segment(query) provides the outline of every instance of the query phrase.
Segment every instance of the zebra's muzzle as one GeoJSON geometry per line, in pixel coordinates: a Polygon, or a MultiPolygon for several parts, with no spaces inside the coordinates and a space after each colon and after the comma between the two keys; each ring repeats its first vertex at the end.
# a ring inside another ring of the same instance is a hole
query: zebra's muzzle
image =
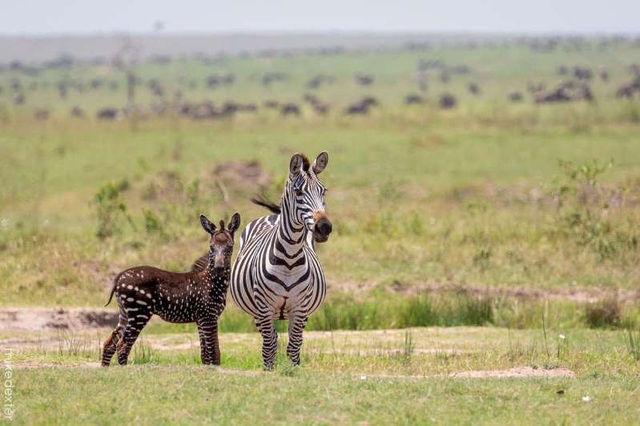
{"type": "Polygon", "coordinates": [[[324,214],[317,219],[315,223],[313,232],[314,236],[314,240],[318,243],[322,243],[327,241],[332,231],[332,223],[324,214]]]}

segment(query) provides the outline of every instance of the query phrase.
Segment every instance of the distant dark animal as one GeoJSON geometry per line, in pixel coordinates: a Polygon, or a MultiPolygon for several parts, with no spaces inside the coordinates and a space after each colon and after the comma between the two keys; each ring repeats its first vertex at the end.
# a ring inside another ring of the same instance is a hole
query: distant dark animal
{"type": "Polygon", "coordinates": [[[469,82],[468,88],[469,92],[473,95],[476,96],[480,94],[480,88],[477,83],[471,82],[470,84],[469,82]]]}
{"type": "Polygon", "coordinates": [[[572,99],[577,100],[593,101],[593,93],[590,86],[588,84],[584,83],[585,84],[578,85],[574,90],[572,97],[572,99]]]}
{"type": "Polygon", "coordinates": [[[284,73],[280,72],[269,72],[271,73],[267,73],[263,74],[261,81],[264,86],[270,86],[272,83],[285,81],[288,79],[288,75],[284,73]]]}
{"type": "Polygon", "coordinates": [[[157,116],[161,116],[165,114],[167,110],[167,106],[165,103],[161,102],[153,102],[150,107],[150,111],[155,115],[157,116]]]}
{"type": "Polygon", "coordinates": [[[617,89],[615,95],[618,98],[624,98],[631,99],[634,97],[635,87],[633,83],[634,82],[628,82],[620,85],[617,89]]]}
{"type": "Polygon", "coordinates": [[[26,99],[25,95],[22,93],[18,93],[14,96],[13,101],[14,105],[19,106],[17,105],[22,105],[25,103],[26,99]]]}
{"type": "Polygon", "coordinates": [[[324,115],[327,114],[330,108],[329,104],[321,101],[317,101],[311,104],[311,105],[314,111],[315,112],[320,115],[324,115]]]}
{"type": "Polygon", "coordinates": [[[329,104],[319,99],[315,94],[311,93],[304,94],[304,99],[313,109],[317,114],[324,115],[329,111],[329,104]]]}
{"type": "Polygon", "coordinates": [[[96,90],[101,88],[104,84],[104,80],[99,78],[95,78],[91,80],[89,84],[91,89],[92,89],[96,90]]]}
{"type": "Polygon", "coordinates": [[[419,70],[417,73],[416,79],[417,81],[418,87],[421,92],[426,92],[428,88],[428,84],[426,72],[419,70]]]}
{"type": "Polygon", "coordinates": [[[10,80],[10,88],[14,91],[18,92],[22,90],[22,85],[21,80],[15,77],[12,77],[10,80]]]}
{"type": "Polygon", "coordinates": [[[62,99],[66,99],[67,95],[67,86],[65,82],[60,82],[57,84],[57,88],[59,95],[59,97],[62,99]]]}
{"type": "Polygon", "coordinates": [[[521,92],[517,91],[510,91],[507,96],[510,101],[513,102],[519,102],[523,100],[523,96],[521,92]]]}
{"type": "Polygon", "coordinates": [[[284,104],[280,107],[280,111],[281,115],[285,116],[292,115],[299,116],[301,112],[300,108],[297,104],[289,102],[284,104]]]}
{"type": "Polygon", "coordinates": [[[534,94],[541,91],[545,90],[546,86],[543,82],[531,83],[531,82],[527,84],[527,89],[529,93],[534,94]]]}
{"type": "Polygon", "coordinates": [[[210,119],[216,117],[218,113],[215,107],[211,101],[205,101],[201,103],[196,105],[191,105],[185,104],[182,108],[183,113],[189,116],[190,118],[199,120],[200,119],[210,119]]]}
{"type": "Polygon", "coordinates": [[[414,94],[409,94],[405,96],[404,101],[405,104],[410,105],[414,105],[423,104],[426,100],[421,96],[417,94],[413,93],[414,94]]]}
{"type": "Polygon", "coordinates": [[[534,98],[535,103],[547,103],[566,102],[572,100],[566,88],[559,87],[549,91],[543,91],[535,93],[534,98]]]}
{"type": "Polygon", "coordinates": [[[602,69],[601,71],[600,69],[600,77],[602,81],[607,82],[609,79],[609,72],[606,70],[602,69]]]}
{"type": "Polygon", "coordinates": [[[254,103],[246,103],[242,104],[238,104],[238,111],[249,112],[257,112],[258,110],[258,105],[254,103]]]}
{"type": "Polygon", "coordinates": [[[200,270],[181,273],[170,272],[148,266],[143,266],[127,269],[116,276],[108,305],[115,294],[119,309],[119,323],[103,345],[101,366],[109,366],[112,357],[117,350],[119,364],[126,365],[132,347],[140,333],[154,314],[171,323],[185,323],[196,322],[200,339],[201,359],[203,364],[220,365],[220,351],[218,339],[218,319],[226,305],[226,295],[229,283],[231,260],[234,243],[234,234],[240,224],[240,214],[234,213],[227,229],[221,220],[219,229],[203,215],[199,216],[203,229],[211,235],[208,264],[200,270]]]}
{"type": "Polygon", "coordinates": [[[545,91],[540,91],[534,94],[534,101],[537,103],[552,103],[574,101],[584,100],[589,101],[593,101],[593,93],[588,83],[574,80],[567,80],[560,83],[553,89],[545,91]]]}
{"type": "Polygon", "coordinates": [[[379,105],[379,103],[377,99],[371,96],[366,96],[360,100],[348,106],[344,113],[347,115],[364,115],[368,114],[371,107],[379,105]]]}
{"type": "Polygon", "coordinates": [[[586,67],[579,66],[575,66],[573,69],[573,73],[574,77],[580,80],[589,80],[593,77],[593,73],[592,70],[586,67]]]}
{"type": "Polygon", "coordinates": [[[374,77],[369,74],[357,73],[353,76],[357,84],[364,86],[368,86],[372,85],[374,81],[374,77]]]}
{"type": "Polygon", "coordinates": [[[106,120],[104,121],[114,120],[119,117],[119,113],[118,109],[109,107],[105,107],[98,110],[96,115],[99,120],[106,120]]]}
{"type": "Polygon", "coordinates": [[[440,107],[444,109],[449,109],[454,108],[457,104],[457,100],[455,96],[449,93],[445,93],[440,96],[439,103],[440,107]]]}
{"type": "Polygon", "coordinates": [[[45,108],[36,108],[34,112],[34,116],[37,120],[42,121],[46,120],[49,118],[50,114],[49,110],[45,108]]]}
{"type": "Polygon", "coordinates": [[[316,75],[307,82],[307,87],[310,89],[316,89],[325,84],[330,84],[334,82],[335,78],[330,76],[324,75],[316,75]]]}
{"type": "Polygon", "coordinates": [[[83,110],[78,106],[74,106],[71,110],[70,115],[77,118],[84,118],[85,116],[85,114],[83,110]]]}
{"type": "Polygon", "coordinates": [[[263,103],[264,107],[270,109],[278,109],[280,106],[280,102],[279,102],[275,100],[268,100],[263,103]]]}

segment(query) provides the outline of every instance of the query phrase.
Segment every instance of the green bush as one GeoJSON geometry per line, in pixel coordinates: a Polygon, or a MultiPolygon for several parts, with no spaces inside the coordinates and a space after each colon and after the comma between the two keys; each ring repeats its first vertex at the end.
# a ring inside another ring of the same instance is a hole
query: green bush
{"type": "Polygon", "coordinates": [[[121,183],[110,182],[100,188],[93,198],[93,205],[96,211],[97,221],[97,227],[96,236],[101,239],[109,238],[120,231],[120,223],[124,218],[131,223],[129,216],[127,214],[127,207],[121,195],[121,190],[128,188],[128,182],[126,187],[121,183]]]}

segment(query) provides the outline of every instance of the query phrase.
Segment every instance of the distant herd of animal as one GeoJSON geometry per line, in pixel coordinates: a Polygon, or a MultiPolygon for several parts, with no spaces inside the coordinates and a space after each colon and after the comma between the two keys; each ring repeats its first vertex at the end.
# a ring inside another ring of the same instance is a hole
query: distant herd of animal
{"type": "MultiPolygon", "coordinates": [[[[213,90],[234,85],[238,80],[233,73],[219,73],[208,75],[199,80],[182,76],[177,83],[179,89],[168,90],[170,85],[157,78],[143,79],[132,74],[128,74],[126,90],[132,93],[140,88],[147,88],[154,101],[146,107],[129,100],[124,107],[107,106],[98,108],[94,117],[99,120],[116,120],[132,116],[144,117],[174,114],[197,120],[227,118],[239,113],[255,113],[261,109],[277,111],[281,116],[300,116],[305,106],[317,114],[323,116],[337,107],[313,92],[323,86],[334,84],[336,76],[317,74],[307,80],[301,102],[284,101],[270,99],[260,103],[229,101],[215,103],[209,100],[194,102],[185,99],[184,90],[213,90]]],[[[21,71],[29,77],[28,82],[15,75],[5,80],[8,84],[0,84],[0,97],[5,96],[15,105],[26,105],[30,92],[54,86],[60,99],[67,99],[71,92],[82,93],[103,90],[118,91],[123,83],[104,77],[94,77],[87,79],[66,77],[55,82],[34,80],[39,73],[17,62],[7,69],[16,72],[21,71]]],[[[579,65],[563,65],[556,68],[556,74],[565,79],[551,88],[540,82],[529,83],[526,89],[534,103],[550,103],[576,101],[592,101],[594,97],[590,82],[597,78],[604,82],[610,81],[610,73],[604,66],[597,69],[579,65]]],[[[455,75],[472,74],[472,69],[466,65],[449,65],[440,60],[421,60],[416,61],[415,72],[416,91],[406,94],[402,102],[407,105],[427,104],[426,94],[429,79],[437,78],[446,85],[455,75]]],[[[627,68],[631,76],[611,90],[611,96],[622,99],[632,99],[640,96],[640,65],[632,64],[627,68]]],[[[345,115],[366,115],[375,107],[381,104],[380,100],[372,96],[364,96],[338,108],[339,113],[345,115]]],[[[266,72],[254,76],[266,88],[290,80],[292,76],[283,72],[266,72]]],[[[444,109],[455,108],[460,101],[453,93],[445,92],[438,95],[437,104],[444,109]]],[[[365,87],[373,86],[377,80],[375,74],[359,72],[352,75],[353,83],[365,87]]],[[[509,90],[504,95],[509,102],[522,102],[525,98],[525,90],[509,90]]],[[[32,115],[38,120],[47,120],[51,115],[50,109],[36,106],[32,115]]],[[[471,81],[465,88],[473,96],[480,96],[483,92],[478,82],[471,81]]],[[[73,117],[81,118],[90,115],[77,104],[68,113],[73,117]]]]}
{"type": "Polygon", "coordinates": [[[219,319],[225,308],[228,289],[237,307],[252,316],[262,338],[262,357],[264,370],[273,370],[278,337],[273,320],[289,320],[287,355],[294,365],[299,365],[303,330],[309,316],[322,305],[327,291],[324,272],[315,251],[315,244],[326,242],[332,232],[332,224],[325,210],[325,187],[318,178],[328,164],[328,154],[322,151],[313,162],[301,154],[294,154],[291,159],[282,197],[278,205],[263,199],[253,201],[269,209],[272,214],[252,220],[241,233],[239,253],[231,265],[235,233],[240,226],[241,218],[239,213],[233,214],[226,226],[224,220],[220,220],[217,226],[204,215],[200,215],[200,225],[210,236],[208,254],[196,260],[189,272],[178,273],[147,266],[130,268],[116,275],[107,306],[115,296],[119,309],[119,322],[104,343],[101,364],[107,367],[117,352],[119,365],[127,364],[130,351],[140,333],[154,314],[172,323],[196,323],[199,335],[202,364],[220,365],[221,357],[218,336],[219,319]]]}

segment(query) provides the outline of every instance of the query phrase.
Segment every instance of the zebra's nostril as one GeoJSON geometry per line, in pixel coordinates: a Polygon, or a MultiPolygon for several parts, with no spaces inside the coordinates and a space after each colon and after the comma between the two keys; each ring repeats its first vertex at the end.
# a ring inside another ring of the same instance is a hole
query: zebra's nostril
{"type": "Polygon", "coordinates": [[[316,225],[316,229],[318,233],[324,236],[328,236],[332,231],[332,223],[327,220],[322,220],[316,225]]]}

